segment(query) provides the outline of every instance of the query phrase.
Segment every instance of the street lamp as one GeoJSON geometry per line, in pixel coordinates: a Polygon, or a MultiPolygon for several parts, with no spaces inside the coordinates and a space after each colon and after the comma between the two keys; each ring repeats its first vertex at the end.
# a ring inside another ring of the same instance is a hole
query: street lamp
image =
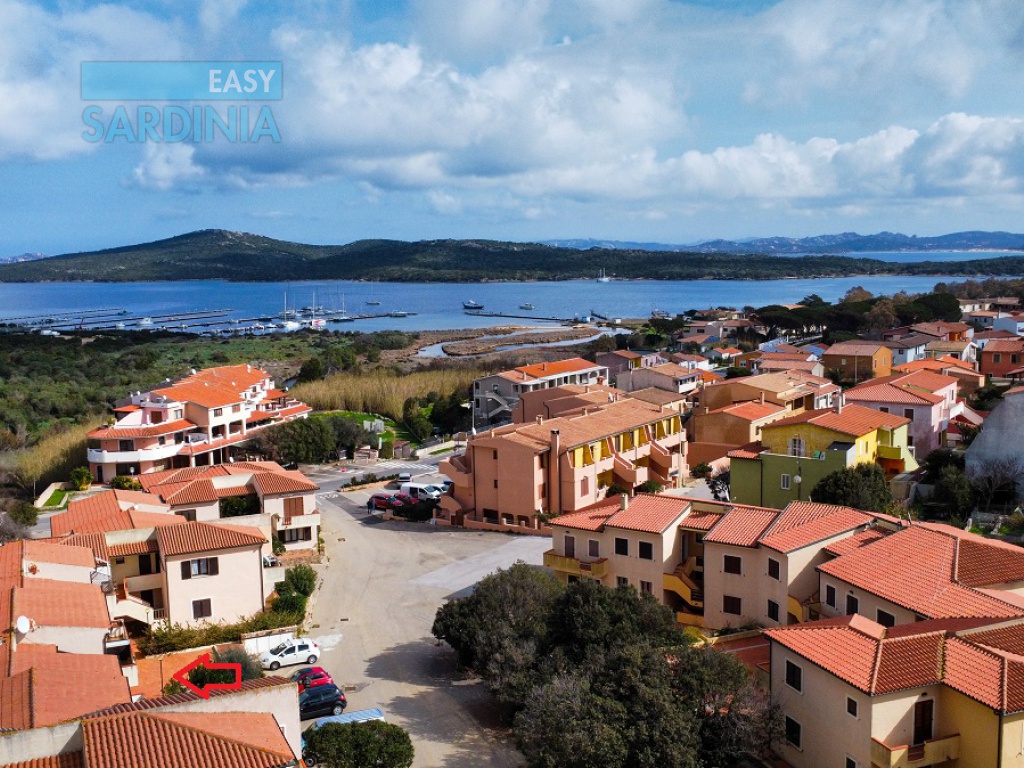
{"type": "Polygon", "coordinates": [[[801,499],[802,483],[801,469],[801,465],[799,461],[798,463],[797,472],[793,479],[797,487],[798,495],[798,501],[802,500],[801,499]]]}

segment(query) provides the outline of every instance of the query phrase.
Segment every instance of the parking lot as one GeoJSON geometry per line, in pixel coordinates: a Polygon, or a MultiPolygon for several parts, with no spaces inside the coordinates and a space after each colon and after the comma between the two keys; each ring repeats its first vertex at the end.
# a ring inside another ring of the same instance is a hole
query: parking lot
{"type": "Polygon", "coordinates": [[[436,610],[447,598],[467,593],[480,578],[519,559],[539,565],[550,539],[456,530],[431,525],[382,520],[378,515],[367,515],[365,504],[369,491],[320,494],[327,559],[319,568],[323,580],[315,599],[310,634],[322,647],[320,663],[348,693],[348,711],[373,707],[383,708],[387,719],[410,731],[416,751],[415,767],[472,768],[483,765],[513,768],[522,764],[492,699],[478,682],[463,678],[454,666],[453,654],[429,634],[436,610]]]}

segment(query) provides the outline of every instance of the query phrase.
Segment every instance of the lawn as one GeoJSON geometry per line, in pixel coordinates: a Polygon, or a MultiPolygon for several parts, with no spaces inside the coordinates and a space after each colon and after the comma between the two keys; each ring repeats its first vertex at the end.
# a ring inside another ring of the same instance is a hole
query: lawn
{"type": "Polygon", "coordinates": [[[373,421],[379,419],[383,421],[387,432],[393,436],[393,439],[404,440],[408,441],[415,445],[419,445],[419,441],[410,433],[404,424],[397,423],[392,419],[381,415],[345,410],[337,410],[333,411],[327,411],[317,412],[317,415],[330,416],[341,416],[359,422],[360,424],[364,421],[373,421]]]}
{"type": "Polygon", "coordinates": [[[53,493],[47,500],[43,506],[48,507],[60,507],[64,506],[69,492],[62,489],[56,489],[53,493]]]}

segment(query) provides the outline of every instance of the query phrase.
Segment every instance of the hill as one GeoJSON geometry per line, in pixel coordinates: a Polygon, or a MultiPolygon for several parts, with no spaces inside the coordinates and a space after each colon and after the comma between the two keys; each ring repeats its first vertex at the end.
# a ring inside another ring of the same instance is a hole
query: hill
{"type": "Polygon", "coordinates": [[[308,245],[224,230],[204,230],[149,243],[85,253],[75,253],[0,266],[0,282],[96,281],[103,282],[166,281],[210,279],[237,281],[325,280],[338,279],[404,282],[451,282],[563,280],[595,277],[602,268],[618,278],[675,280],[812,278],[875,274],[1024,275],[1024,257],[1008,257],[958,262],[888,263],[873,259],[829,255],[789,257],[758,253],[704,253],[612,248],[570,249],[541,244],[477,240],[440,240],[411,242],[388,240],[364,240],[345,245],[308,245]]]}

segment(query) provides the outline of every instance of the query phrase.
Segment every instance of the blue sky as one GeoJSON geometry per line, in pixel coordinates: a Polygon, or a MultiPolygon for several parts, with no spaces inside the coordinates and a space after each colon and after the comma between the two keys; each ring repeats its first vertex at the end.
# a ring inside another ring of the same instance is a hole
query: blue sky
{"type": "Polygon", "coordinates": [[[161,0],[103,3],[0,0],[0,256],[36,251],[52,254],[141,242],[203,228],[224,228],[313,243],[343,243],[362,238],[488,238],[522,240],[579,237],[684,243],[714,238],[889,230],[924,235],[971,229],[1023,230],[1024,152],[1024,4],[1016,0],[723,0],[435,0],[254,2],[250,0],[161,0]],[[278,144],[86,142],[79,65],[90,60],[281,60],[284,64],[285,99],[271,105],[282,139],[278,144]]]}

